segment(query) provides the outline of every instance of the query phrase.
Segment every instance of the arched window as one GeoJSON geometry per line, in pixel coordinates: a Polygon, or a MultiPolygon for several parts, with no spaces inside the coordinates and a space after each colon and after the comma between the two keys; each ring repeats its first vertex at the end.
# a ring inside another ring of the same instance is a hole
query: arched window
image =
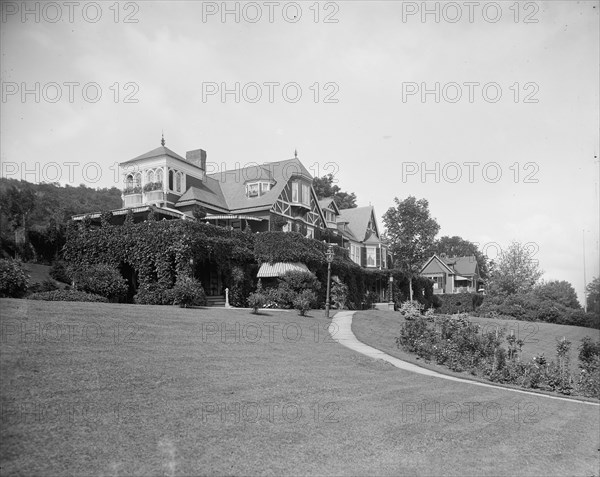
{"type": "Polygon", "coordinates": [[[169,170],[168,175],[168,186],[169,190],[173,190],[173,170],[169,170]]]}
{"type": "Polygon", "coordinates": [[[163,171],[162,169],[158,169],[156,172],[155,179],[156,182],[161,183],[163,182],[163,171]]]}
{"type": "Polygon", "coordinates": [[[139,172],[135,174],[135,187],[141,187],[142,180],[142,176],[139,172]]]}
{"type": "Polygon", "coordinates": [[[125,181],[125,185],[127,189],[129,189],[133,188],[133,180],[134,182],[133,174],[128,174],[126,177],[125,181]]]}
{"type": "Polygon", "coordinates": [[[154,173],[154,171],[153,170],[149,170],[147,173],[147,183],[151,183],[155,182],[154,173]]]}
{"type": "Polygon", "coordinates": [[[181,192],[182,184],[182,174],[179,172],[178,172],[175,179],[176,181],[176,190],[177,192],[181,192]]]}

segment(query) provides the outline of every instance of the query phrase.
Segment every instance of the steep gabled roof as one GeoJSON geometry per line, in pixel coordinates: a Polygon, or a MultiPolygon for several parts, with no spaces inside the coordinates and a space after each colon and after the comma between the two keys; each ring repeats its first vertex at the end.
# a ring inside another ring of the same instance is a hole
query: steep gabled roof
{"type": "Polygon", "coordinates": [[[429,258],[421,268],[420,273],[424,273],[423,272],[429,265],[432,261],[436,260],[442,268],[446,270],[447,272],[451,274],[455,274],[456,272],[444,262],[445,261],[436,254],[434,254],[429,258]]]}
{"type": "Polygon", "coordinates": [[[256,164],[247,167],[225,171],[206,176],[219,182],[223,197],[232,213],[265,210],[269,210],[275,202],[292,176],[297,175],[304,176],[307,180],[312,181],[312,177],[299,160],[296,158],[287,160],[260,165],[256,164]],[[258,197],[252,198],[247,198],[245,184],[257,180],[272,181],[271,189],[258,197]]]}
{"type": "MultiPolygon", "coordinates": [[[[340,210],[340,214],[338,218],[338,222],[348,222],[348,227],[354,236],[361,242],[371,238],[372,235],[367,236],[368,226],[372,216],[375,221],[374,206],[366,206],[340,210]]],[[[380,242],[380,239],[374,240],[373,239],[369,242],[376,243],[380,242]]]]}
{"type": "Polygon", "coordinates": [[[322,209],[329,209],[333,211],[338,215],[340,214],[340,210],[332,197],[328,197],[318,201],[319,207],[322,209]]]}
{"type": "Polygon", "coordinates": [[[456,257],[443,257],[445,264],[454,269],[458,274],[463,275],[472,275],[476,274],[477,263],[475,255],[470,256],[456,257]]]}
{"type": "Polygon", "coordinates": [[[189,164],[196,165],[189,162],[184,158],[168,148],[164,146],[160,146],[155,149],[146,153],[136,157],[133,159],[120,163],[121,165],[148,158],[157,157],[166,155],[183,161],[189,164]]]}

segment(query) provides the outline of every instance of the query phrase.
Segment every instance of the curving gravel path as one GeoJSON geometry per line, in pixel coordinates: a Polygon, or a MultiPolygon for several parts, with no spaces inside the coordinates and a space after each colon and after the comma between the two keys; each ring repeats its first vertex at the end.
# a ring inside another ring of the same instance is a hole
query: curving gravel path
{"type": "Polygon", "coordinates": [[[566,398],[499,386],[442,374],[407,362],[389,355],[358,340],[351,329],[352,319],[355,312],[351,311],[344,311],[336,313],[328,330],[333,340],[350,349],[374,359],[379,359],[387,362],[395,366],[400,369],[424,375],[448,380],[473,385],[532,395],[539,397],[598,406],[600,403],[579,400],[574,398],[566,398]]]}

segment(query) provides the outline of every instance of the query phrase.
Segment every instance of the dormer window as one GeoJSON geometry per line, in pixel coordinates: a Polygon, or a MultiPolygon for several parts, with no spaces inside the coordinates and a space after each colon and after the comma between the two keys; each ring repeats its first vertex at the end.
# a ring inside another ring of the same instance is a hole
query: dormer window
{"type": "Polygon", "coordinates": [[[305,183],[297,181],[293,181],[292,184],[292,202],[297,204],[300,203],[307,206],[310,206],[310,186],[305,183]]]}
{"type": "Polygon", "coordinates": [[[272,183],[264,181],[255,181],[246,184],[246,196],[250,198],[261,196],[270,191],[272,183]]]}

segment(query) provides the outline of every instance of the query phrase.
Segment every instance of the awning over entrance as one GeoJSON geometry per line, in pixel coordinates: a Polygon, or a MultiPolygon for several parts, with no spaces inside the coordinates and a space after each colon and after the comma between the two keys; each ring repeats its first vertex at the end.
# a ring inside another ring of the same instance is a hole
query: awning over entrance
{"type": "Polygon", "coordinates": [[[305,264],[297,262],[296,263],[286,262],[277,262],[273,264],[266,263],[262,264],[258,272],[257,277],[260,278],[279,277],[283,276],[286,272],[291,271],[300,271],[309,272],[309,270],[305,264]]]}

